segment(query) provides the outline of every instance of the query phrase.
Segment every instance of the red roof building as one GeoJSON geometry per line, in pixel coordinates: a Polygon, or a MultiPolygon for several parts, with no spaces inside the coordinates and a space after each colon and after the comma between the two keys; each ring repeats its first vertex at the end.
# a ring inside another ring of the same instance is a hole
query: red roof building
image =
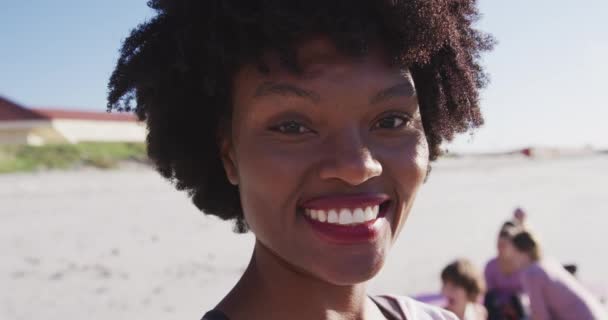
{"type": "Polygon", "coordinates": [[[85,141],[110,142],[114,141],[133,142],[144,142],[146,133],[145,127],[133,114],[125,113],[114,113],[58,109],[28,108],[6,98],[0,96],[0,144],[30,144],[37,145],[51,143],[74,143],[85,141]]]}

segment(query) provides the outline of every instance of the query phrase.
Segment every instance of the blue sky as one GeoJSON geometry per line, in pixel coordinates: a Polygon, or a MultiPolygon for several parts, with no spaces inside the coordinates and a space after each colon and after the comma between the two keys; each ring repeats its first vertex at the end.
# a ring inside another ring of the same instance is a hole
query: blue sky
{"type": "MultiPolygon", "coordinates": [[[[493,33],[499,42],[494,52],[485,56],[484,63],[492,79],[490,86],[484,91],[482,105],[487,124],[472,136],[468,135],[460,136],[449,148],[455,151],[496,151],[532,145],[576,147],[588,144],[602,148],[608,148],[608,63],[605,58],[608,54],[608,0],[582,0],[576,1],[554,0],[514,0],[510,1],[480,0],[479,6],[484,18],[479,23],[480,28],[493,33]]],[[[106,83],[114,65],[121,40],[128,34],[129,30],[154,14],[142,0],[106,0],[102,1],[68,0],[22,0],[3,3],[0,15],[0,94],[29,106],[76,108],[92,110],[105,110],[106,83]]]]}

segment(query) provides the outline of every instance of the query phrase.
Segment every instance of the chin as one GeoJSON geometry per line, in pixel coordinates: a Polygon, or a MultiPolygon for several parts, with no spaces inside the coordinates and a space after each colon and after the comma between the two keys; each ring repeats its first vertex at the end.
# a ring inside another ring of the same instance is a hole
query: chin
{"type": "Polygon", "coordinates": [[[329,267],[328,265],[322,274],[321,278],[325,281],[332,284],[340,286],[346,286],[360,284],[368,281],[375,277],[379,273],[383,266],[384,262],[384,258],[375,257],[364,260],[360,259],[355,259],[347,261],[342,261],[336,265],[329,267]]]}

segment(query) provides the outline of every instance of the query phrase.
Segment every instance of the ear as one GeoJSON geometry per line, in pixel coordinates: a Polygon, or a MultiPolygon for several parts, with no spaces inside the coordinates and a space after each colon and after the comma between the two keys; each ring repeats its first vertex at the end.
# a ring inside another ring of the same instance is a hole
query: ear
{"type": "Polygon", "coordinates": [[[232,185],[238,185],[238,169],[235,156],[234,150],[234,146],[230,135],[224,134],[220,137],[219,145],[220,143],[220,155],[227,178],[232,185]]]}

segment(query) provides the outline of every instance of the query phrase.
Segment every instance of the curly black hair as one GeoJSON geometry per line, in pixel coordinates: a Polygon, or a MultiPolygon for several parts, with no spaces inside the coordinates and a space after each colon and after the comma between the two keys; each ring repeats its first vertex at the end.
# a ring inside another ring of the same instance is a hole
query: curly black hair
{"type": "Polygon", "coordinates": [[[267,51],[277,51],[284,66],[295,73],[299,71],[296,52],[297,45],[307,38],[316,35],[328,36],[341,53],[350,56],[364,56],[371,46],[378,45],[388,52],[394,64],[411,72],[417,91],[423,124],[430,150],[430,161],[440,156],[441,143],[452,139],[455,134],[480,126],[483,122],[479,106],[479,90],[487,84],[487,78],[480,64],[480,54],[493,46],[493,38],[472,27],[479,17],[474,0],[162,0],[152,0],[147,4],[158,13],[155,17],[135,28],[124,42],[117,65],[109,81],[108,110],[134,111],[142,121],[146,121],[149,131],[147,138],[148,153],[161,175],[174,182],[178,190],[186,190],[199,210],[226,219],[236,219],[238,231],[244,231],[243,215],[237,188],[228,182],[219,155],[218,132],[231,116],[232,78],[243,64],[256,64],[262,72],[269,72],[261,58],[267,51]]]}

